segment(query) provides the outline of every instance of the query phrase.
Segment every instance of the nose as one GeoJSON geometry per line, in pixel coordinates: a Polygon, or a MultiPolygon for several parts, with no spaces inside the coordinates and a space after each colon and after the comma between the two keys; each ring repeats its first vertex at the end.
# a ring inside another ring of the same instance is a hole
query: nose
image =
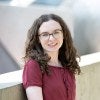
{"type": "Polygon", "coordinates": [[[54,34],[49,34],[49,40],[54,40],[55,39],[53,35],[54,34]]]}

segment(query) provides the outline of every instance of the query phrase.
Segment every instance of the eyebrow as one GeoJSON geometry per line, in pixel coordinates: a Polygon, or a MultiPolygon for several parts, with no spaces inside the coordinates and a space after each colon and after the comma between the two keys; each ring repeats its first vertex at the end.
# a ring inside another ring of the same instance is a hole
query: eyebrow
{"type": "MultiPolygon", "coordinates": [[[[62,31],[62,29],[57,29],[53,30],[53,32],[58,31],[62,31]]],[[[46,31],[45,31],[40,34],[46,33],[50,33],[46,31]]]]}

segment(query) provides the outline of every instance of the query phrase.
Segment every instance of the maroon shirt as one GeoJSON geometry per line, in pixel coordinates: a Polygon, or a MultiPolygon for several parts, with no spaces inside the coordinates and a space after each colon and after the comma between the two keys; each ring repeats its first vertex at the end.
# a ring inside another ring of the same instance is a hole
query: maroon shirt
{"type": "Polygon", "coordinates": [[[25,67],[23,73],[23,85],[25,89],[30,86],[38,86],[42,88],[43,94],[43,100],[75,100],[76,90],[75,80],[75,76],[70,72],[66,69],[62,67],[53,66],[49,66],[49,68],[51,71],[51,73],[49,77],[46,73],[44,74],[43,75],[40,69],[39,64],[34,60],[29,60],[25,65],[25,67]]]}

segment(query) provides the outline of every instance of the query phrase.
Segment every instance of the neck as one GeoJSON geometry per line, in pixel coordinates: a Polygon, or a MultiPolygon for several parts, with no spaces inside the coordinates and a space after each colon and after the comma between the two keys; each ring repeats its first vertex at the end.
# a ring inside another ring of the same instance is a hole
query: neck
{"type": "Polygon", "coordinates": [[[57,66],[61,67],[61,64],[58,59],[58,52],[47,52],[47,53],[51,58],[49,62],[47,63],[50,65],[57,66]]]}

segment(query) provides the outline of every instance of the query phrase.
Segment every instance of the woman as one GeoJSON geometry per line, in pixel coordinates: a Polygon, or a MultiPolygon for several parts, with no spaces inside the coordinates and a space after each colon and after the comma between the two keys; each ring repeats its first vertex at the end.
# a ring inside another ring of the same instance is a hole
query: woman
{"type": "Polygon", "coordinates": [[[74,48],[73,43],[71,35],[69,30],[62,18],[57,15],[53,14],[48,14],[40,16],[38,19],[37,18],[34,22],[32,26],[29,30],[28,33],[28,37],[26,46],[25,61],[25,65],[23,73],[23,85],[26,91],[27,96],[28,100],[75,100],[76,90],[75,78],[75,74],[79,74],[80,72],[80,68],[77,62],[76,58],[78,57],[77,54],[75,47],[74,48]]]}

